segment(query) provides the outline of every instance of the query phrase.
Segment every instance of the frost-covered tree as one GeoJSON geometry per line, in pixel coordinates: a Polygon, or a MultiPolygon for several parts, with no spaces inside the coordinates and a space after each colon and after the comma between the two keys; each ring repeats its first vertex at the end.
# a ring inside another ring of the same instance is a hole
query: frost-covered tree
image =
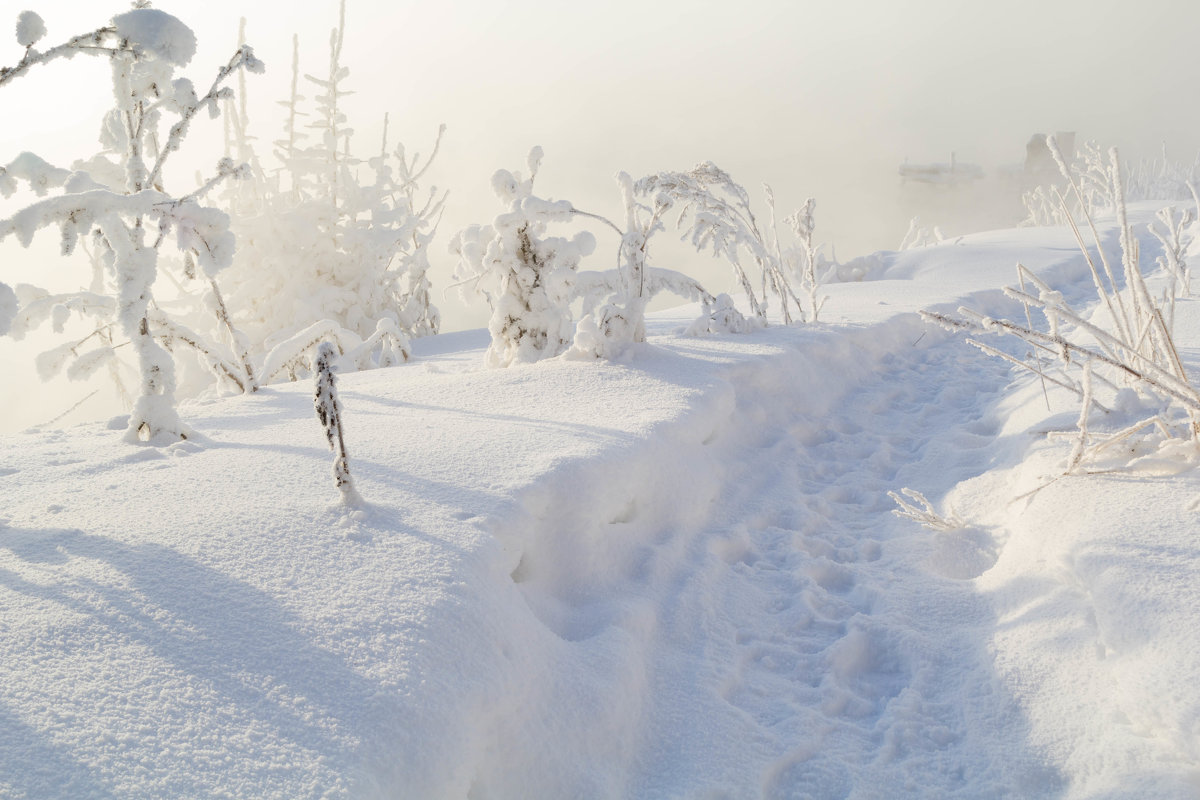
{"type": "Polygon", "coordinates": [[[919,217],[914,216],[910,220],[909,227],[896,250],[903,251],[939,244],[945,240],[945,236],[937,225],[928,226],[922,224],[919,217]]]}
{"type": "Polygon", "coordinates": [[[558,355],[570,344],[574,328],[570,309],[579,262],[594,250],[595,237],[583,230],[570,239],[548,235],[549,225],[571,222],[574,210],[570,202],[545,200],[532,194],[534,183],[543,153],[540,147],[533,148],[528,157],[529,177],[502,169],[492,176],[492,188],[507,210],[487,226],[473,225],[455,234],[450,247],[459,257],[456,277],[482,295],[493,309],[489,327],[492,340],[486,355],[489,365],[500,366],[531,362],[558,355]]]}
{"type": "MultiPolygon", "coordinates": [[[[813,322],[818,322],[820,311],[827,297],[820,296],[819,249],[814,240],[815,221],[814,217],[815,199],[809,198],[801,208],[785,219],[792,229],[798,244],[785,253],[785,261],[790,261],[793,265],[793,271],[799,276],[801,289],[807,295],[809,319],[813,322]]],[[[772,191],[767,186],[767,193],[771,210],[774,215],[774,201],[772,191]]],[[[801,320],[805,318],[801,308],[801,320]]]]}
{"type": "Polygon", "coordinates": [[[497,367],[554,356],[568,348],[570,358],[614,358],[630,345],[645,340],[645,310],[648,302],[663,290],[700,303],[704,313],[689,329],[690,334],[749,331],[757,325],[740,314],[726,294],[714,297],[698,281],[682,273],[649,265],[649,242],[655,233],[664,230],[663,217],[675,207],[675,197],[665,192],[648,197],[625,172],[617,176],[625,212],[623,227],[602,215],[578,209],[571,202],[547,200],[533,194],[534,181],[542,156],[542,148],[534,147],[529,156],[530,178],[501,169],[493,177],[493,188],[508,209],[489,226],[474,225],[455,234],[450,249],[460,257],[456,277],[468,290],[484,297],[494,311],[489,326],[493,338],[487,361],[497,367]],[[580,262],[595,249],[595,236],[584,230],[570,239],[548,236],[549,226],[593,219],[614,231],[619,237],[614,268],[606,270],[580,270],[580,262]],[[576,326],[573,308],[578,300],[582,316],[576,326]]]}
{"type": "Polygon", "coordinates": [[[767,323],[768,291],[778,296],[784,323],[793,321],[790,309],[793,305],[802,322],[805,318],[804,309],[793,289],[780,246],[778,234],[774,229],[774,197],[769,187],[765,187],[772,220],[770,240],[760,227],[751,207],[748,192],[712,162],[704,162],[688,172],[664,172],[644,177],[637,182],[635,189],[642,196],[667,198],[679,210],[678,225],[688,230],[693,244],[700,250],[711,249],[714,256],[722,256],[729,262],[755,317],[761,325],[767,323]],[[743,262],[744,250],[758,267],[760,284],[758,294],[743,262]]]}
{"type": "Polygon", "coordinates": [[[1200,197],[1195,197],[1195,212],[1186,209],[1177,215],[1174,205],[1159,210],[1156,214],[1158,224],[1151,223],[1149,230],[1159,241],[1163,249],[1163,255],[1156,259],[1159,265],[1171,278],[1173,295],[1185,297],[1191,297],[1191,271],[1187,261],[1196,238],[1196,224],[1197,216],[1200,212],[1200,197]]]}
{"type": "MultiPolygon", "coordinates": [[[[342,59],[346,4],[342,3],[338,26],[331,32],[328,68],[322,77],[302,76],[315,91],[311,98],[302,95],[298,40],[294,39],[293,74],[283,135],[274,143],[278,169],[255,167],[251,181],[228,186],[224,198],[240,243],[232,267],[221,275],[221,284],[236,327],[246,335],[253,357],[266,360],[261,375],[265,383],[306,372],[309,352],[318,341],[332,340],[343,353],[354,351],[357,366],[387,365],[410,357],[409,339],[438,332],[439,316],[430,294],[428,251],[446,198],[435,189],[422,193],[420,185],[439,148],[441,131],[429,157],[409,156],[403,146],[390,147],[386,115],[382,145],[375,156],[363,160],[352,155],[352,132],[342,108],[349,72],[342,59]],[[376,346],[373,354],[362,354],[362,345],[369,340],[376,346]]],[[[244,105],[229,112],[228,153],[255,165],[261,164],[248,133],[250,125],[244,105]]]]}
{"type": "Polygon", "coordinates": [[[649,243],[654,234],[664,230],[663,218],[674,207],[671,198],[663,193],[645,200],[639,198],[632,179],[625,171],[616,175],[625,211],[623,229],[601,215],[575,210],[576,214],[602,221],[620,235],[616,270],[582,272],[577,277],[576,292],[583,302],[583,316],[576,329],[571,355],[610,358],[620,354],[629,344],[645,341],[645,308],[654,296],[664,291],[702,304],[702,314],[687,331],[692,335],[723,332],[744,332],[755,327],[735,309],[728,295],[712,296],[699,282],[683,273],[649,265],[649,243]]]}
{"type": "Polygon", "coordinates": [[[26,51],[17,66],[0,69],[0,87],[40,64],[81,54],[105,56],[111,68],[115,107],[105,116],[101,134],[102,154],[66,169],[54,167],[32,154],[24,153],[0,169],[0,192],[10,197],[20,180],[42,198],[0,223],[0,240],[13,236],[26,247],[39,228],[59,226],[63,255],[72,254],[82,237],[93,239],[97,272],[91,291],[63,299],[30,288],[12,323],[21,330],[49,316],[58,327],[73,309],[102,321],[96,340],[101,346],[88,352],[85,368],[92,369],[111,357],[112,349],[127,342],[136,357],[139,380],[126,435],[128,440],[170,441],[188,434],[175,409],[175,364],[163,343],[192,338],[198,347],[204,344],[181,328],[170,329],[170,320],[156,307],[152,290],[159,270],[161,245],[171,240],[186,256],[186,269],[198,268],[209,277],[230,263],[235,243],[226,214],[201,202],[218,182],[244,173],[230,159],[222,159],[213,178],[189,194],[177,195],[164,189],[164,163],[179,148],[196,116],[205,111],[216,117],[220,101],[232,93],[224,82],[239,69],[262,70],[250,47],[241,46],[219,72],[206,94],[198,95],[191,81],[173,76],[194,54],[196,42],[193,32],[177,18],[156,9],[141,6],[112,18],[110,24],[40,52],[36,47],[46,29],[34,12],[23,12],[18,19],[17,38],[26,51]]]}

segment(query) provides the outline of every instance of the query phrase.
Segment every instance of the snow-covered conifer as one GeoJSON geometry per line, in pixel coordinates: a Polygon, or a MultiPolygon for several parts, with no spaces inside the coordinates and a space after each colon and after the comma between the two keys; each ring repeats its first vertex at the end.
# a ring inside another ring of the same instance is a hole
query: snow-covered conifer
{"type": "MultiPolygon", "coordinates": [[[[409,358],[409,339],[438,332],[440,321],[428,278],[428,250],[441,214],[446,194],[420,188],[439,148],[443,127],[429,155],[408,154],[402,145],[392,147],[388,140],[388,120],[385,114],[383,140],[377,155],[361,160],[351,150],[353,134],[342,109],[350,70],[342,63],[345,2],[341,4],[338,26],[331,33],[328,69],[323,77],[302,76],[316,90],[313,98],[301,94],[299,42],[293,39],[293,75],[283,136],[274,143],[279,169],[253,168],[250,182],[227,185],[222,202],[230,212],[240,245],[231,268],[221,275],[221,289],[236,328],[244,334],[251,357],[260,360],[285,343],[287,369],[271,371],[264,363],[263,382],[306,373],[308,359],[293,348],[301,338],[311,343],[310,328],[318,324],[346,350],[355,350],[367,340],[378,346],[370,359],[354,359],[357,367],[382,366],[409,358]]],[[[260,163],[249,138],[245,106],[229,110],[227,153],[256,165],[260,163]]]]}
{"type": "Polygon", "coordinates": [[[585,230],[568,239],[549,235],[549,225],[571,222],[574,210],[568,201],[549,201],[533,195],[533,187],[543,150],[534,146],[528,157],[529,177],[501,169],[492,176],[492,188],[507,210],[486,226],[472,226],[455,234],[450,247],[459,257],[456,277],[486,298],[493,311],[489,325],[492,341],[487,353],[488,364],[501,367],[557,356],[570,344],[574,328],[570,309],[579,262],[595,249],[595,237],[585,230]]]}

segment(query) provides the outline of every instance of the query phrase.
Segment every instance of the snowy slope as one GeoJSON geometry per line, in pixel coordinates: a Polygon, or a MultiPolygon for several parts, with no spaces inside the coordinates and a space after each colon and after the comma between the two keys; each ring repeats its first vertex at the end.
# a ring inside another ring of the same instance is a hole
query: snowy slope
{"type": "MultiPolygon", "coordinates": [[[[3,437],[0,468],[0,797],[554,798],[569,797],[1193,797],[1200,791],[1196,515],[1200,478],[1162,463],[1131,472],[1057,479],[1066,448],[1040,432],[1073,424],[1072,405],[1053,394],[1048,412],[1038,384],[917,318],[917,308],[996,307],[1018,259],[1080,297],[1087,270],[1064,231],[1026,230],[987,234],[882,258],[877,281],[829,286],[828,324],[701,339],[675,336],[684,316],[660,318],[648,344],[616,364],[556,360],[508,370],[482,370],[480,332],[423,339],[412,365],[345,376],[340,383],[352,469],[368,509],[341,508],[306,384],[185,408],[185,418],[203,436],[159,450],[125,445],[103,425],[3,437]],[[967,520],[964,528],[939,534],[892,515],[888,490],[913,487],[967,520]]],[[[1181,327],[1200,314],[1181,303],[1181,327]]],[[[1183,355],[1195,365],[1200,334],[1183,355]]]]}

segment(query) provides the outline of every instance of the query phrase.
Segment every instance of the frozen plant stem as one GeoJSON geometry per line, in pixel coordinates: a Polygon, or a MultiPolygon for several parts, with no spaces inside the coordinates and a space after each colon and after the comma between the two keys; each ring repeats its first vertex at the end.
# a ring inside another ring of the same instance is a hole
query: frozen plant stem
{"type": "MultiPolygon", "coordinates": [[[[1168,291],[1161,304],[1150,294],[1140,265],[1138,247],[1128,220],[1120,162],[1116,150],[1110,150],[1105,194],[1113,199],[1121,245],[1121,283],[1104,252],[1089,206],[1052,140],[1051,151],[1080,202],[1081,212],[1092,234],[1103,273],[1096,265],[1060,193],[1057,198],[1089,267],[1097,298],[1107,314],[1107,328],[1101,314],[1094,318],[1073,308],[1059,292],[1018,263],[1019,287],[1005,287],[1004,294],[1022,304],[1025,312],[1025,324],[989,317],[971,309],[959,308],[963,320],[925,311],[922,316],[951,330],[1014,335],[1032,348],[1033,359],[1023,361],[972,339],[973,344],[1074,392],[1082,402],[1075,441],[1067,462],[1067,474],[1079,472],[1102,452],[1152,425],[1164,440],[1179,437],[1195,443],[1200,439],[1200,391],[1191,382],[1174,343],[1169,318],[1173,318],[1174,292],[1168,291]],[[1092,428],[1091,410],[1108,411],[1095,397],[1096,380],[1115,391],[1123,385],[1172,407],[1174,414],[1157,414],[1117,433],[1100,433],[1092,428]],[[1036,309],[1046,320],[1048,331],[1036,330],[1031,309],[1036,309]],[[1057,361],[1059,377],[1050,376],[1048,366],[1057,361]],[[1079,371],[1078,381],[1068,373],[1079,371]]],[[[1156,232],[1168,253],[1162,264],[1177,286],[1187,280],[1182,258],[1183,243],[1172,211],[1158,217],[1167,227],[1166,233],[1156,232]]]]}
{"type": "Polygon", "coordinates": [[[322,342],[317,349],[313,369],[315,376],[315,389],[314,404],[317,416],[322,425],[330,448],[334,453],[333,472],[336,486],[341,493],[343,505],[360,505],[362,501],[356,490],[348,465],[348,455],[345,444],[341,419],[341,405],[337,395],[334,360],[337,356],[336,348],[330,342],[322,342]]]}
{"type": "Polygon", "coordinates": [[[899,517],[916,521],[930,530],[947,532],[963,529],[967,524],[952,510],[947,517],[937,513],[930,502],[921,492],[908,488],[901,488],[902,496],[889,490],[888,495],[900,507],[892,510],[893,514],[899,517]],[[920,503],[920,508],[913,503],[920,503]]]}

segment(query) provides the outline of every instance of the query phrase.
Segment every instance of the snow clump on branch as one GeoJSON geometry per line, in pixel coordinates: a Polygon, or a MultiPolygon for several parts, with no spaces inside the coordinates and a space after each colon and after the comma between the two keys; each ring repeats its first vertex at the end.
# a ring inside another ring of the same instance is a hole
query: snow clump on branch
{"type": "Polygon", "coordinates": [[[19,14],[16,26],[16,37],[19,44],[27,48],[31,47],[46,35],[46,27],[41,17],[33,11],[24,11],[19,14]]]}
{"type": "Polygon", "coordinates": [[[112,23],[119,37],[127,42],[135,51],[145,56],[149,55],[176,66],[186,66],[194,56],[197,44],[193,31],[176,17],[157,9],[140,8],[113,17],[112,23]]]}

